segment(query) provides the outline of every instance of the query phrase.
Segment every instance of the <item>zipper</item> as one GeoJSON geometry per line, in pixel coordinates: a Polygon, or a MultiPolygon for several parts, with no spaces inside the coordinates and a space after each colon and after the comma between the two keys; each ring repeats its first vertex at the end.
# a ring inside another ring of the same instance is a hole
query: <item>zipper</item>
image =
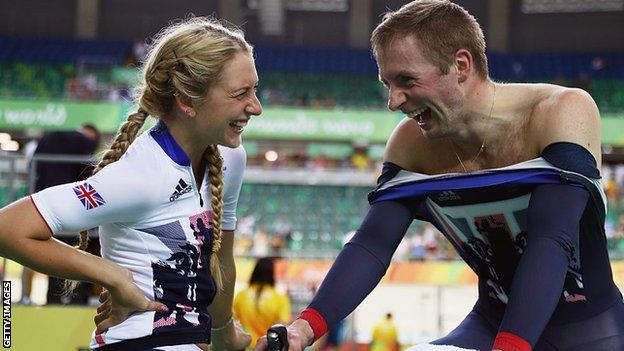
{"type": "Polygon", "coordinates": [[[199,204],[202,209],[204,204],[203,199],[199,190],[197,186],[197,184],[192,167],[190,166],[189,165],[187,170],[190,174],[192,181],[192,185],[191,185],[195,193],[195,194],[199,199],[199,204]]]}

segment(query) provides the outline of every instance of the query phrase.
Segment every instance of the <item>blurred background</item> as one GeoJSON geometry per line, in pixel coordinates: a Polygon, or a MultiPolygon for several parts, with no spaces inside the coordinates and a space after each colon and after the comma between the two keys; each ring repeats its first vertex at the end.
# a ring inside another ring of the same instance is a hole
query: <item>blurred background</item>
{"type": "MultiPolygon", "coordinates": [[[[131,95],[150,37],[173,20],[193,15],[214,15],[242,27],[254,47],[260,82],[258,95],[265,108],[262,116],[251,120],[243,135],[249,163],[239,201],[236,249],[238,273],[237,290],[245,288],[257,257],[275,257],[276,286],[288,295],[294,315],[306,306],[341,247],[358,226],[368,207],[366,195],[374,186],[387,138],[402,116],[385,110],[386,92],[377,79],[376,64],[370,52],[369,35],[386,10],[395,10],[409,1],[355,0],[105,0],[2,0],[0,4],[0,207],[31,193],[50,165],[64,167],[89,164],[91,152],[43,152],[40,142],[53,132],[71,132],[87,124],[102,133],[96,153],[106,146],[132,106],[131,95]]],[[[548,82],[587,90],[597,102],[602,116],[603,183],[609,200],[606,230],[616,283],[623,289],[624,283],[624,210],[624,0],[455,0],[477,18],[485,32],[491,77],[499,82],[548,82]]],[[[398,339],[397,349],[447,333],[463,318],[476,298],[476,277],[458,258],[446,240],[432,227],[415,221],[404,239],[384,280],[356,311],[333,332],[336,338],[316,343],[315,349],[366,349],[372,340],[374,327],[390,313],[398,339]]],[[[3,279],[13,281],[13,350],[85,350],[91,333],[98,287],[89,287],[81,300],[51,300],[46,276],[31,273],[6,260],[2,266],[3,279]]],[[[60,235],[70,242],[75,233],[60,235]]]]}

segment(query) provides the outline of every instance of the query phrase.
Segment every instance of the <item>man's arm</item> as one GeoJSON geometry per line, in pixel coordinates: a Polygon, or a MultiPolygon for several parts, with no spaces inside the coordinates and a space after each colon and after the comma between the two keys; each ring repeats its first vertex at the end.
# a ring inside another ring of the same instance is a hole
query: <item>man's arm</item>
{"type": "Polygon", "coordinates": [[[560,300],[568,268],[579,248],[579,223],[587,202],[589,194],[586,189],[567,184],[540,185],[532,192],[528,213],[527,244],[514,275],[505,314],[494,347],[503,350],[531,351],[530,347],[535,345],[560,300]]]}
{"type": "MultiPolygon", "coordinates": [[[[528,216],[527,246],[518,266],[513,280],[507,309],[494,345],[494,350],[529,350],[537,341],[555,309],[562,293],[563,286],[568,267],[579,245],[579,223],[589,196],[587,190],[568,184],[539,186],[532,193],[528,216]]],[[[591,97],[583,90],[563,88],[541,103],[536,109],[531,121],[531,126],[538,136],[538,141],[541,153],[549,146],[560,142],[576,144],[582,147],[572,153],[565,153],[585,165],[590,164],[598,168],[600,164],[600,123],[598,110],[591,97]]],[[[566,149],[571,150],[567,144],[566,149]]]]}
{"type": "MultiPolygon", "coordinates": [[[[351,313],[377,285],[388,268],[392,256],[412,220],[413,216],[409,206],[401,202],[395,201],[386,201],[373,204],[369,210],[362,224],[350,242],[346,244],[334,263],[309,306],[288,328],[288,339],[292,350],[301,350],[326,333],[331,327],[351,313]]],[[[262,337],[254,350],[265,350],[267,346],[266,338],[262,337]]]]}

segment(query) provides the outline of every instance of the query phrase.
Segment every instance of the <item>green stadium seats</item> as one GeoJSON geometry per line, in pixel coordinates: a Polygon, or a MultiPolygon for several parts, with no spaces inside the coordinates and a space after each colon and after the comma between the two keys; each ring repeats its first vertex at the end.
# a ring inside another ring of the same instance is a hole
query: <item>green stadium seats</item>
{"type": "Polygon", "coordinates": [[[255,231],[261,228],[266,229],[269,233],[273,233],[276,221],[281,220],[288,221],[293,232],[289,244],[290,250],[334,251],[340,248],[346,234],[357,229],[368,207],[365,195],[372,189],[367,187],[295,185],[287,184],[265,184],[245,183],[242,188],[239,200],[237,212],[238,219],[248,215],[257,218],[255,231]]]}
{"type": "MultiPolygon", "coordinates": [[[[386,90],[373,74],[363,75],[273,71],[260,71],[260,85],[258,95],[264,105],[271,106],[279,105],[321,108],[346,107],[384,109],[386,102],[386,90]]],[[[76,75],[87,72],[97,77],[97,84],[105,89],[117,87],[121,84],[132,80],[136,71],[118,66],[93,65],[83,66],[64,63],[44,63],[0,61],[0,98],[38,98],[51,99],[72,97],[67,91],[70,80],[76,75]]],[[[589,90],[603,113],[622,113],[624,109],[624,78],[604,78],[600,76],[589,80],[589,90]]],[[[86,98],[99,99],[107,98],[106,91],[86,98]]],[[[531,77],[527,76],[520,80],[531,81],[531,77]]],[[[563,78],[573,84],[574,79],[563,78]]]]}

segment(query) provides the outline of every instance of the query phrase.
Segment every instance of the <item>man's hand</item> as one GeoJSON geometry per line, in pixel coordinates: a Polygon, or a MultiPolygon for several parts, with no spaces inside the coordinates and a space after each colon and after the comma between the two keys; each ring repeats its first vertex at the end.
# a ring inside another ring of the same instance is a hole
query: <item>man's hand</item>
{"type": "MultiPolygon", "coordinates": [[[[289,348],[289,351],[302,351],[314,341],[314,334],[312,329],[307,321],[302,319],[297,319],[287,327],[289,348]]],[[[256,346],[253,351],[264,351],[268,349],[268,344],[266,335],[258,339],[256,346]]]]}

